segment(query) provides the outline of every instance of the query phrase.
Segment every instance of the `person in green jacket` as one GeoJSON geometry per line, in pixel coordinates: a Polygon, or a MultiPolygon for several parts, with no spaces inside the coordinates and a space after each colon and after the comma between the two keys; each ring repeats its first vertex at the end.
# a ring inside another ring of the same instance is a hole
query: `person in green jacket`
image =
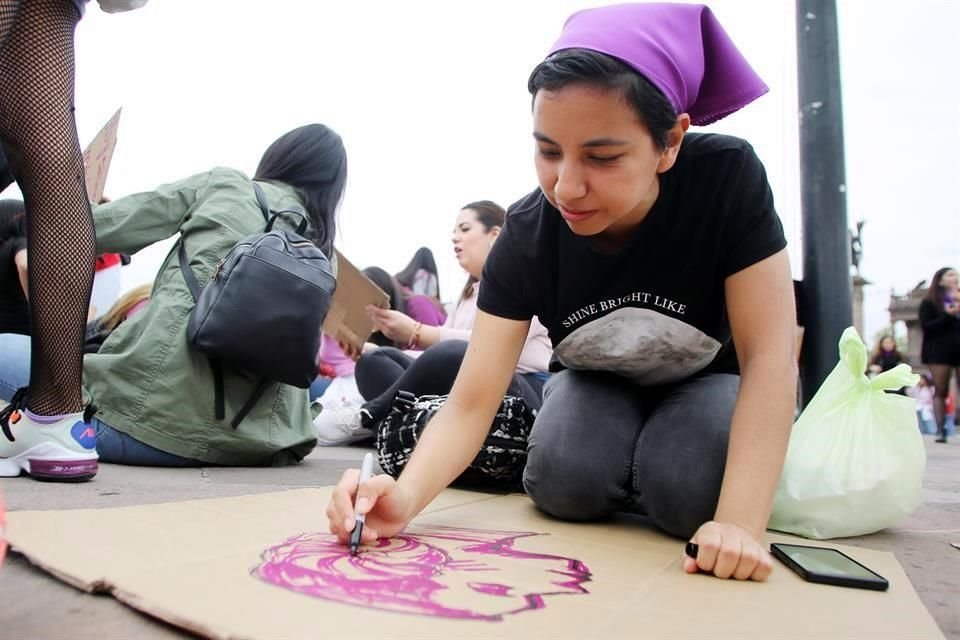
{"type": "MultiPolygon", "coordinates": [[[[175,247],[166,257],[155,279],[150,305],[115,329],[97,354],[88,354],[84,361],[84,386],[98,412],[90,421],[44,433],[17,433],[14,442],[0,435],[0,475],[18,475],[21,470],[67,468],[79,460],[96,472],[96,461],[152,466],[249,465],[282,465],[300,462],[315,446],[306,390],[282,384],[271,385],[237,429],[214,415],[214,379],[206,356],[189,348],[184,330],[194,302],[181,272],[175,247]]],[[[237,169],[217,168],[147,192],[131,195],[94,208],[98,251],[132,253],[178,234],[191,249],[191,267],[200,282],[209,279],[219,261],[241,238],[263,230],[264,222],[250,179],[237,169]]],[[[276,140],[265,152],[253,178],[262,187],[271,210],[298,208],[307,211],[309,225],[306,236],[328,256],[332,254],[336,213],[346,182],[346,153],[340,136],[324,125],[312,124],[291,131],[276,140]]],[[[18,335],[0,335],[0,398],[9,401],[29,377],[29,341],[18,335]]],[[[234,415],[248,399],[258,380],[241,372],[224,369],[225,415],[234,415]]],[[[271,304],[267,294],[262,303],[271,304]]]]}

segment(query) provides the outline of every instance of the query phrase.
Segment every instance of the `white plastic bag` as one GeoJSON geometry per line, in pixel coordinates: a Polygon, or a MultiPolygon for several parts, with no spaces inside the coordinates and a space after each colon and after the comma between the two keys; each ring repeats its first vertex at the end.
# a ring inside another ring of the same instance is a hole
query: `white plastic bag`
{"type": "Polygon", "coordinates": [[[365,401],[359,391],[354,375],[335,377],[319,398],[314,401],[321,405],[324,411],[332,411],[344,408],[355,408],[359,410],[365,401]]]}
{"type": "Polygon", "coordinates": [[[919,377],[904,363],[869,380],[866,375],[867,351],[855,329],[850,326],[840,339],[840,361],[793,426],[784,469],[776,495],[769,528],[818,539],[864,535],[894,525],[917,508],[921,502],[921,486],[926,457],[922,438],[917,428],[914,399],[884,391],[917,384],[919,377]]]}

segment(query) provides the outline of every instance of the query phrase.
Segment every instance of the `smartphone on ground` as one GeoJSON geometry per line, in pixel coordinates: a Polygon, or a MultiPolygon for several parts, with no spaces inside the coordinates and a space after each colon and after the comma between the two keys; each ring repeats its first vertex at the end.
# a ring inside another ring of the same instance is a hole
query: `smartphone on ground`
{"type": "Polygon", "coordinates": [[[771,554],[807,581],[825,584],[882,591],[888,590],[889,584],[886,579],[843,553],[834,549],[800,545],[773,543],[771,547],[771,554]]]}

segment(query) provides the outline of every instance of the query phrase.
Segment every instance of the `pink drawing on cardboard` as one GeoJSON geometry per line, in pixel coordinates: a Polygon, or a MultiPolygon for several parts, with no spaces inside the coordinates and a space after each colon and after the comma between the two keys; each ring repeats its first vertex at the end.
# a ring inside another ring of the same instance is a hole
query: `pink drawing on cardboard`
{"type": "Polygon", "coordinates": [[[394,612],[463,620],[501,621],[505,616],[546,608],[551,596],[588,594],[584,585],[592,579],[589,569],[579,560],[562,556],[524,551],[515,548],[516,540],[543,535],[535,532],[512,532],[440,527],[410,528],[402,535],[378,541],[355,557],[330,534],[303,533],[266,550],[262,555],[263,562],[251,571],[252,575],[272,585],[328,601],[394,612]]]}

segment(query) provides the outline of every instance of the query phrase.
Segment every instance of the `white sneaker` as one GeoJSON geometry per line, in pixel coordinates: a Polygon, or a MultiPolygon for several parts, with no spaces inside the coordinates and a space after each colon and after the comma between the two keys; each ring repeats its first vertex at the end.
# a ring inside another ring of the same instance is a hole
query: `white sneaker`
{"type": "Polygon", "coordinates": [[[370,439],[376,435],[374,430],[363,426],[364,421],[368,422],[373,419],[367,410],[349,406],[345,406],[337,409],[324,409],[313,421],[314,430],[317,437],[319,446],[334,446],[352,443],[370,439]]]}
{"type": "Polygon", "coordinates": [[[72,482],[88,480],[96,475],[98,468],[98,456],[96,450],[96,434],[91,422],[94,409],[62,416],[56,422],[46,423],[32,419],[26,412],[26,390],[21,388],[0,415],[0,477],[13,477],[25,472],[37,479],[72,482]]]}

